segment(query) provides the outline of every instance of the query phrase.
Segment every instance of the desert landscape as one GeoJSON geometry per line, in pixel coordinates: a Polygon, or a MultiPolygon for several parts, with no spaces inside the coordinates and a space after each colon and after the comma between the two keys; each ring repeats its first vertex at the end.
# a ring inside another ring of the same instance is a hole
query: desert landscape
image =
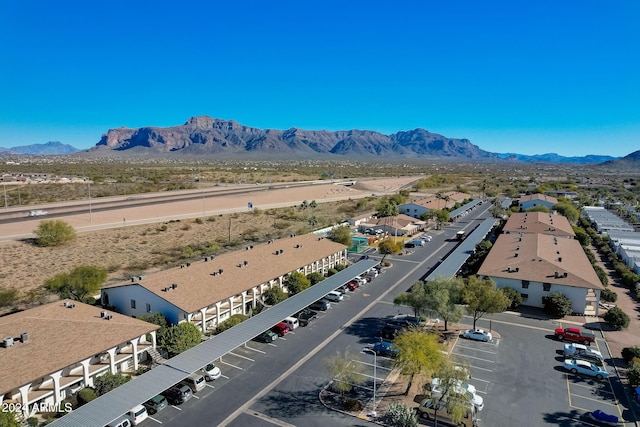
{"type": "Polygon", "coordinates": [[[358,183],[352,187],[325,184],[302,188],[291,188],[279,190],[259,191],[251,195],[252,210],[247,209],[247,195],[213,199],[203,215],[203,202],[199,200],[92,213],[90,223],[88,213],[61,218],[78,230],[78,237],[69,245],[58,247],[38,247],[29,235],[37,226],[40,220],[28,220],[18,223],[0,225],[0,236],[17,236],[0,244],[0,253],[4,262],[0,277],[2,287],[20,290],[19,298],[26,304],[36,304],[54,297],[41,288],[45,281],[56,274],[69,272],[79,265],[90,265],[105,268],[108,272],[108,283],[126,280],[131,276],[171,266],[180,260],[196,257],[212,249],[231,250],[245,242],[255,242],[287,235],[312,231],[309,219],[314,216],[319,225],[331,225],[348,218],[352,215],[376,209],[378,200],[370,195],[392,194],[419,178],[407,177],[383,179],[358,183]],[[305,201],[316,201],[317,207],[304,209],[300,205],[305,201]]]}

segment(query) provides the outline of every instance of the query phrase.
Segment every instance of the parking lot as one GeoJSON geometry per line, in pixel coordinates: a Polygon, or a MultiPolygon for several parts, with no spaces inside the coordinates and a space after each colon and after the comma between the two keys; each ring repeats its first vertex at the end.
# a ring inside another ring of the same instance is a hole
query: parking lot
{"type": "Polygon", "coordinates": [[[452,357],[463,358],[471,365],[472,377],[468,382],[473,384],[484,399],[485,406],[479,417],[484,425],[495,427],[556,425],[569,426],[592,426],[584,414],[598,409],[620,417],[625,413],[625,399],[619,400],[620,393],[613,384],[618,381],[615,370],[607,363],[611,358],[603,340],[599,337],[593,346],[601,352],[605,359],[605,367],[611,377],[601,380],[568,372],[563,366],[564,357],[563,350],[565,342],[558,341],[553,338],[553,329],[558,326],[552,321],[531,320],[505,315],[498,315],[503,321],[493,323],[493,328],[501,333],[499,339],[494,338],[488,343],[458,338],[451,352],[452,357]]]}

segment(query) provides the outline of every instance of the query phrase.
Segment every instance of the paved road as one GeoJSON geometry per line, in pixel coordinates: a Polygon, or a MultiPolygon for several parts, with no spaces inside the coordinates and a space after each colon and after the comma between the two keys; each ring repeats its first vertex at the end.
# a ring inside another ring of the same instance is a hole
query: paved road
{"type": "MultiPolygon", "coordinates": [[[[167,426],[201,425],[204,419],[209,425],[226,426],[265,426],[269,425],[324,426],[328,425],[345,426],[375,424],[325,409],[319,402],[318,393],[329,381],[323,362],[326,357],[348,348],[357,354],[364,345],[374,341],[385,322],[382,318],[397,313],[400,309],[392,304],[393,298],[418,280],[458,243],[451,238],[460,228],[473,226],[470,216],[466,221],[449,227],[445,233],[439,233],[424,247],[415,249],[411,254],[390,258],[394,266],[365,286],[346,296],[346,300],[337,304],[308,327],[299,329],[270,345],[250,343],[247,348],[239,348],[218,363],[227,378],[217,380],[194,400],[188,402],[178,409],[171,407],[153,417],[167,426]]],[[[379,380],[383,380],[385,371],[381,368],[377,374],[379,380]]],[[[363,360],[369,359],[369,365],[372,370],[371,356],[362,355],[363,360]]],[[[371,372],[371,382],[368,387],[373,387],[373,372],[371,372]]],[[[481,209],[474,214],[482,214],[481,209]]]]}

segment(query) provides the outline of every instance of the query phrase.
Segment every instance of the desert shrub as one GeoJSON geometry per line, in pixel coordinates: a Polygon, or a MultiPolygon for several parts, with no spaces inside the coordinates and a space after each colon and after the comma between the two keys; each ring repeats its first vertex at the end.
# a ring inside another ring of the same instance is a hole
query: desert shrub
{"type": "Polygon", "coordinates": [[[640,363],[636,362],[632,362],[630,367],[627,371],[627,376],[630,386],[635,387],[640,386],[640,363]]]}
{"type": "Polygon", "coordinates": [[[601,299],[606,302],[616,302],[617,300],[617,294],[613,291],[609,289],[604,289],[601,293],[601,299]]]}
{"type": "Polygon", "coordinates": [[[632,359],[636,358],[640,358],[640,347],[636,346],[632,347],[626,347],[622,349],[621,354],[623,359],[628,363],[632,361],[632,359]]]}
{"type": "Polygon", "coordinates": [[[616,330],[620,330],[629,326],[630,320],[629,316],[622,310],[618,307],[613,307],[605,314],[603,318],[607,323],[610,327],[616,330]]]}
{"type": "Polygon", "coordinates": [[[13,306],[18,300],[18,290],[14,288],[0,288],[0,307],[13,306]]]}
{"type": "Polygon", "coordinates": [[[351,412],[361,411],[363,409],[363,405],[361,401],[357,399],[351,398],[346,398],[343,402],[344,409],[351,412]]]}
{"type": "Polygon", "coordinates": [[[599,265],[594,265],[593,267],[598,277],[603,285],[604,286],[608,286],[609,282],[608,275],[599,265]]]}
{"type": "Polygon", "coordinates": [[[36,427],[39,425],[39,421],[38,418],[34,417],[30,417],[25,421],[27,421],[27,425],[30,427],[36,427]]]}
{"type": "Polygon", "coordinates": [[[203,224],[203,220],[201,218],[197,218],[193,221],[197,224],[203,224]]]}
{"type": "Polygon", "coordinates": [[[568,315],[572,313],[572,307],[570,299],[566,296],[559,292],[557,292],[543,297],[542,300],[545,312],[551,316],[559,318],[568,315]]]}
{"type": "Polygon", "coordinates": [[[385,426],[396,427],[418,427],[418,420],[417,413],[413,410],[409,408],[404,404],[399,402],[394,402],[390,404],[383,418],[385,426]]]}
{"type": "Polygon", "coordinates": [[[76,237],[76,232],[74,228],[66,222],[59,220],[42,220],[34,233],[36,237],[36,242],[39,246],[48,247],[59,246],[67,244],[74,240],[76,237]]]}

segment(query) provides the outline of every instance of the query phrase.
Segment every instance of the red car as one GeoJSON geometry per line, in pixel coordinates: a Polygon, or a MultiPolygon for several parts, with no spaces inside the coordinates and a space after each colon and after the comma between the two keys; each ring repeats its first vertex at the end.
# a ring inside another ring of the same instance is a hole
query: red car
{"type": "Polygon", "coordinates": [[[354,290],[358,289],[359,285],[358,283],[354,281],[351,281],[347,283],[347,285],[350,291],[356,291],[354,290]]]}
{"type": "Polygon", "coordinates": [[[282,322],[277,324],[271,328],[271,331],[275,333],[280,337],[281,337],[287,334],[290,330],[288,326],[284,323],[283,324],[282,322]]]}

